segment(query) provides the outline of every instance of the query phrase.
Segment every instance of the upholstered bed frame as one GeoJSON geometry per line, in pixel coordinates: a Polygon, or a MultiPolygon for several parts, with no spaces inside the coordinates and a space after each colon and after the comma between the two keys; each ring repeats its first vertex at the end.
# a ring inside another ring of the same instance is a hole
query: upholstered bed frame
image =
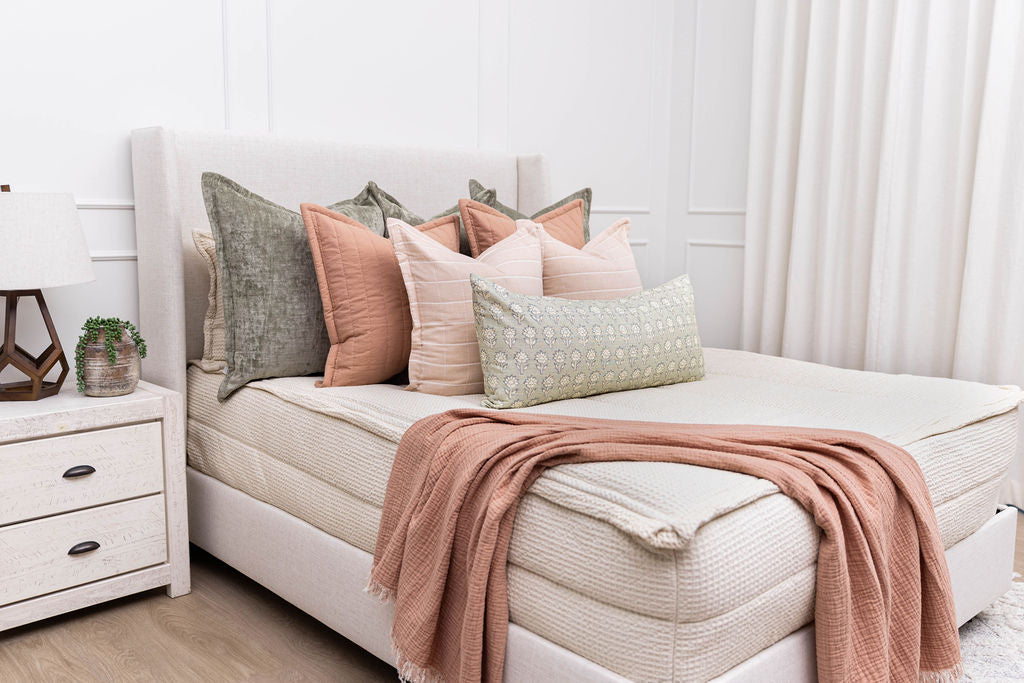
{"type": "MultiPolygon", "coordinates": [[[[466,180],[472,176],[496,188],[502,201],[529,213],[549,203],[548,165],[542,156],[471,150],[463,151],[357,146],[329,142],[215,132],[186,132],[149,127],[132,133],[141,328],[148,339],[149,354],[143,365],[144,379],[186,394],[186,360],[202,357],[202,323],[207,301],[208,281],[205,266],[192,246],[191,231],[210,230],[199,185],[202,171],[219,171],[271,200],[295,209],[304,200],[328,204],[356,194],[368,180],[374,179],[422,215],[433,215],[466,193],[466,180]]],[[[372,556],[280,510],[189,468],[188,485],[191,541],[268,588],[380,658],[393,664],[389,637],[392,611],[363,592],[372,556]]],[[[966,621],[1011,587],[1015,511],[1000,510],[982,528],[947,551],[960,624],[966,621]]],[[[621,676],[511,623],[509,630],[505,678],[509,681],[623,681],[621,676]]],[[[724,674],[719,681],[815,681],[814,625],[804,627],[724,674]]]]}

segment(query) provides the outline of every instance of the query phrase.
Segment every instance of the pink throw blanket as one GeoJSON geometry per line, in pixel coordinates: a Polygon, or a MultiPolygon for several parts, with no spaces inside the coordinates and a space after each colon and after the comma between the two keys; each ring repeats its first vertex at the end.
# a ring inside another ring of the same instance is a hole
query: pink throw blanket
{"type": "Polygon", "coordinates": [[[770,480],[812,514],[822,533],[818,554],[815,617],[818,675],[822,683],[841,681],[956,681],[961,671],[958,634],[946,560],[928,490],[918,465],[905,450],[864,433],[835,430],[737,425],[689,425],[591,419],[462,408],[426,418],[412,425],[401,441],[389,481],[368,591],[396,603],[392,639],[398,655],[399,673],[408,680],[501,681],[508,624],[506,560],[517,504],[543,469],[560,464],[602,461],[653,461],[676,462],[738,472],[770,480]]]}

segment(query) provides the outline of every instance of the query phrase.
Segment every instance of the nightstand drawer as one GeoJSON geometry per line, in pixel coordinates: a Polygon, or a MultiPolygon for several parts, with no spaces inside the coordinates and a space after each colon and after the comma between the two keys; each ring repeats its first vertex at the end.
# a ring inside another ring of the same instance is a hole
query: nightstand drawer
{"type": "Polygon", "coordinates": [[[163,562],[167,559],[164,495],[156,495],[0,528],[0,606],[163,562]]]}
{"type": "Polygon", "coordinates": [[[159,421],[137,425],[92,431],[5,445],[0,445],[0,526],[26,520],[159,492],[163,489],[162,435],[159,421]]]}

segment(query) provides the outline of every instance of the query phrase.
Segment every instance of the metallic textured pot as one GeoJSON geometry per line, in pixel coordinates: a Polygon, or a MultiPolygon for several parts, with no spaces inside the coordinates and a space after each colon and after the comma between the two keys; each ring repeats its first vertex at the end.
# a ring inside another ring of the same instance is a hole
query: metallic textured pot
{"type": "Polygon", "coordinates": [[[85,346],[83,363],[84,377],[84,393],[89,396],[102,397],[118,396],[133,393],[139,381],[141,362],[137,347],[125,332],[122,336],[122,341],[114,343],[116,358],[113,366],[110,362],[105,343],[105,332],[100,330],[96,341],[85,346]]]}

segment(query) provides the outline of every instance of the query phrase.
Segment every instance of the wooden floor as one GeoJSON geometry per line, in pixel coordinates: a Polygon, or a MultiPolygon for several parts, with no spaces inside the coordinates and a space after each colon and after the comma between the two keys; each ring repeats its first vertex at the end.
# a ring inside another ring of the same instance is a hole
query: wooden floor
{"type": "MultiPolygon", "coordinates": [[[[325,626],[197,548],[193,547],[193,593],[171,600],[159,589],[0,634],[0,682],[45,681],[100,681],[143,680],[172,681],[395,681],[394,669],[373,657],[325,626]]],[[[1018,515],[1015,570],[1024,576],[1024,515],[1018,515]]]]}
{"type": "Polygon", "coordinates": [[[162,588],[0,634],[0,679],[1,683],[31,681],[224,681],[397,681],[395,670],[267,590],[192,545],[192,593],[170,600],[162,588]]]}

